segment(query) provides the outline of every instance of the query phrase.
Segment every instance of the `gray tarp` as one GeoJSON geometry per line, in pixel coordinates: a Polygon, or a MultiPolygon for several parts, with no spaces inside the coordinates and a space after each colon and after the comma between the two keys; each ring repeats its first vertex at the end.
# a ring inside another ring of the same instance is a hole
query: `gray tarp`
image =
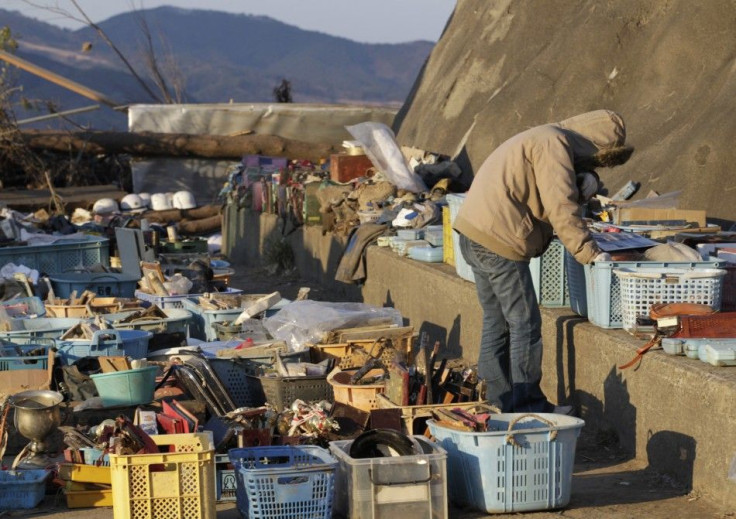
{"type": "MultiPolygon", "coordinates": [[[[250,131],[254,133],[274,135],[309,142],[326,142],[339,145],[344,140],[353,139],[344,127],[368,121],[381,122],[391,126],[396,113],[396,109],[383,107],[301,104],[286,103],[279,104],[246,104],[147,105],[132,105],[129,109],[129,131],[215,135],[234,135],[250,131]]],[[[199,204],[211,202],[222,186],[227,170],[234,162],[206,159],[173,159],[158,159],[134,160],[132,166],[134,191],[152,193],[188,189],[195,193],[199,204]]]]}

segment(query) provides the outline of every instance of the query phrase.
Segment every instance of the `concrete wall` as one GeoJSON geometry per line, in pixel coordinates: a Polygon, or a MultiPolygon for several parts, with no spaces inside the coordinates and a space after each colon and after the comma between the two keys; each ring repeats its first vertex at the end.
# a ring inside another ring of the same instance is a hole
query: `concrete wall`
{"type": "MultiPolygon", "coordinates": [[[[552,401],[575,404],[586,421],[586,430],[605,438],[616,437],[631,456],[647,463],[650,467],[727,506],[736,508],[736,475],[730,479],[729,471],[736,473],[736,369],[715,367],[683,357],[670,357],[658,350],[648,353],[639,367],[621,371],[616,366],[627,362],[644,343],[621,330],[607,330],[596,327],[567,309],[543,308],[544,367],[543,389],[552,401]]],[[[370,304],[395,306],[415,329],[429,332],[432,339],[442,341],[445,355],[474,361],[477,357],[481,325],[481,313],[476,297],[474,285],[456,276],[453,268],[442,264],[426,264],[400,257],[388,250],[374,246],[367,249],[367,281],[362,288],[335,282],[332,276],[345,241],[329,235],[323,236],[319,227],[309,227],[293,231],[286,239],[292,244],[301,274],[336,290],[341,300],[362,300],[370,304]]],[[[240,211],[242,228],[232,247],[231,259],[236,263],[258,264],[266,237],[278,235],[277,218],[270,215],[256,215],[240,211]]]]}

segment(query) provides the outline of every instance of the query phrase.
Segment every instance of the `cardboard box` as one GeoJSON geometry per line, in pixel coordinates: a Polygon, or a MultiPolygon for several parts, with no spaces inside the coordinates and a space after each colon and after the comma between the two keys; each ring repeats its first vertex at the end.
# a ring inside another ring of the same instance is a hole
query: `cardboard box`
{"type": "Polygon", "coordinates": [[[661,209],[656,209],[636,207],[620,207],[616,213],[616,225],[630,225],[630,222],[634,222],[641,223],[645,222],[654,224],[654,222],[673,222],[677,221],[694,222],[700,227],[706,227],[706,212],[703,210],[661,209]]]}
{"type": "Polygon", "coordinates": [[[344,183],[359,177],[365,176],[369,168],[374,167],[369,158],[365,155],[332,154],[330,158],[330,179],[336,182],[344,183]]]}

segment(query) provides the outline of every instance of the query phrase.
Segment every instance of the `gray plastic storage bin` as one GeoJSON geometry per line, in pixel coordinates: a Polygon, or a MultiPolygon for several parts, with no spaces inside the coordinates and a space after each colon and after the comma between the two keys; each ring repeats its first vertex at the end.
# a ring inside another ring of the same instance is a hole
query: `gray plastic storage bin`
{"type": "Polygon", "coordinates": [[[443,448],[421,436],[413,436],[424,448],[425,454],[377,458],[355,459],[348,454],[353,440],[330,441],[329,451],[339,462],[335,482],[335,498],[334,509],[338,517],[348,518],[375,519],[429,518],[440,519],[448,517],[446,464],[448,455],[443,448]]]}

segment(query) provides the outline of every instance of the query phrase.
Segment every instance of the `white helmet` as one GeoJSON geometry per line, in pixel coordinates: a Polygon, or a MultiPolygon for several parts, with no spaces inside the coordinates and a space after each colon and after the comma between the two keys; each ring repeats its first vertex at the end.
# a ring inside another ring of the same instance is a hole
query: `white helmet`
{"type": "Polygon", "coordinates": [[[102,198],[95,202],[92,209],[94,213],[102,215],[114,213],[119,211],[118,204],[114,199],[110,198],[102,198]]]}
{"type": "Polygon", "coordinates": [[[171,209],[173,208],[170,203],[165,193],[154,193],[151,197],[151,208],[155,211],[159,211],[171,209]]]}
{"type": "Polygon", "coordinates": [[[151,196],[148,192],[143,192],[138,194],[142,202],[145,207],[150,208],[151,206],[151,196]]]}
{"type": "Polygon", "coordinates": [[[123,211],[141,211],[146,209],[145,205],[141,197],[137,194],[128,194],[121,199],[120,206],[123,211]]]}
{"type": "Polygon", "coordinates": [[[192,209],[197,207],[195,199],[192,193],[188,191],[179,191],[174,194],[173,199],[173,204],[175,208],[180,209],[192,209]]]}

